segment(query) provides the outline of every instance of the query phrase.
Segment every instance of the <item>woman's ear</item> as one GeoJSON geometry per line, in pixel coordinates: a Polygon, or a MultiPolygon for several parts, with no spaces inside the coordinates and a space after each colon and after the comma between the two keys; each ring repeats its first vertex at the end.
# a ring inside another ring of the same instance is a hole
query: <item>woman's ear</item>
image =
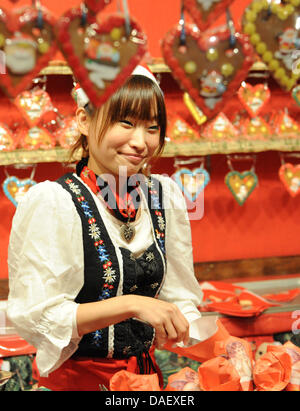
{"type": "Polygon", "coordinates": [[[78,128],[81,134],[88,136],[91,119],[89,115],[86,110],[82,107],[78,107],[76,111],[76,119],[78,128]]]}

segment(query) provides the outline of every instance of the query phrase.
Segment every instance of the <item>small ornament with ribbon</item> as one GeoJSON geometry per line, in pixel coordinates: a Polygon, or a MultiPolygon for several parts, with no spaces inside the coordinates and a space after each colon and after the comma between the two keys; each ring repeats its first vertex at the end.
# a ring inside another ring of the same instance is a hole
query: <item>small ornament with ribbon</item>
{"type": "Polygon", "coordinates": [[[227,163],[230,171],[225,177],[225,183],[234,197],[238,204],[242,206],[248,198],[258,184],[258,178],[255,172],[256,156],[248,155],[243,156],[241,155],[236,155],[232,156],[227,154],[227,163]],[[249,161],[250,160],[253,164],[250,170],[248,170],[241,172],[234,170],[232,163],[233,160],[249,161]]]}
{"type": "Polygon", "coordinates": [[[281,181],[289,193],[292,197],[296,197],[300,192],[300,164],[293,164],[285,161],[287,157],[300,158],[300,153],[280,153],[281,165],[278,172],[281,181]]]}
{"type": "Polygon", "coordinates": [[[184,195],[190,202],[194,203],[210,181],[210,176],[208,172],[204,167],[205,159],[204,157],[197,157],[184,160],[180,160],[175,158],[174,162],[174,166],[177,171],[174,173],[173,177],[175,181],[178,185],[182,191],[184,195]],[[196,163],[200,163],[200,166],[191,170],[185,167],[179,167],[196,163]]]}
{"type": "Polygon", "coordinates": [[[16,169],[25,169],[32,168],[32,170],[29,178],[25,179],[21,179],[16,176],[10,176],[5,166],[4,171],[6,178],[2,185],[4,193],[9,200],[13,203],[16,208],[19,202],[32,186],[38,183],[33,180],[36,170],[36,165],[27,165],[21,164],[13,166],[16,169]]]}

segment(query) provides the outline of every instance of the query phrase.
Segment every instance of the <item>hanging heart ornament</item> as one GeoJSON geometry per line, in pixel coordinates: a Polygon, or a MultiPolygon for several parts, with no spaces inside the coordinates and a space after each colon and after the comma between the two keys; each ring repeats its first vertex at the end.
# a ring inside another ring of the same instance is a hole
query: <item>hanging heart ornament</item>
{"type": "Polygon", "coordinates": [[[131,74],[134,69],[139,63],[146,51],[146,37],[139,26],[134,20],[130,19],[130,29],[128,33],[128,23],[124,16],[119,14],[107,16],[106,20],[101,20],[101,24],[97,23],[93,16],[87,15],[87,23],[83,25],[82,20],[82,10],[79,8],[68,11],[59,21],[57,28],[57,36],[63,53],[72,69],[77,80],[88,96],[93,105],[97,107],[101,106],[126,80],[131,74]]]}
{"type": "Polygon", "coordinates": [[[40,72],[48,63],[53,57],[57,49],[54,32],[55,18],[45,9],[41,7],[41,15],[35,7],[25,7],[10,14],[6,11],[1,10],[0,17],[0,51],[5,55],[5,75],[0,75],[0,86],[9,97],[15,97],[32,84],[32,79],[38,76],[40,72]]]}
{"type": "Polygon", "coordinates": [[[203,34],[193,25],[185,24],[185,37],[184,44],[182,44],[182,26],[175,27],[164,37],[162,44],[162,52],[166,62],[170,68],[173,76],[177,81],[183,90],[187,92],[200,109],[209,118],[213,117],[223,109],[225,102],[233,96],[238,89],[245,78],[253,62],[253,49],[244,36],[238,33],[235,34],[235,43],[234,47],[230,47],[230,33],[227,27],[221,27],[203,34]]]}
{"type": "Polygon", "coordinates": [[[204,168],[200,167],[193,170],[192,171],[186,168],[182,168],[175,172],[174,177],[175,180],[185,196],[192,202],[195,202],[199,195],[204,189],[210,181],[210,176],[208,172],[204,168]]]}
{"type": "Polygon", "coordinates": [[[255,117],[259,115],[269,101],[271,94],[269,89],[266,85],[262,84],[258,84],[253,86],[248,83],[243,82],[238,92],[238,96],[240,101],[251,117],[255,117]]]}
{"type": "Polygon", "coordinates": [[[21,93],[15,98],[14,103],[19,110],[29,126],[32,127],[38,124],[45,113],[51,110],[53,106],[52,107],[51,99],[48,93],[44,89],[36,88],[29,91],[25,91],[21,93]]]}
{"type": "Polygon", "coordinates": [[[37,184],[34,180],[30,179],[25,179],[21,180],[14,176],[10,176],[4,180],[3,185],[3,189],[6,196],[16,207],[21,199],[33,185],[37,184]]]}
{"type": "Polygon", "coordinates": [[[291,196],[294,197],[300,193],[300,165],[294,165],[289,163],[285,163],[280,167],[279,172],[279,177],[280,179],[291,196]]]}
{"type": "Polygon", "coordinates": [[[183,0],[183,2],[185,9],[190,15],[200,30],[204,31],[216,21],[218,17],[222,15],[234,0],[183,0]]]}
{"type": "Polygon", "coordinates": [[[249,37],[250,41],[259,55],[266,64],[279,85],[286,90],[291,90],[297,81],[300,75],[300,71],[298,66],[299,60],[299,52],[300,44],[298,18],[300,11],[300,0],[275,1],[271,2],[267,0],[254,0],[246,10],[243,19],[243,30],[249,37]]]}
{"type": "Polygon", "coordinates": [[[249,170],[241,173],[237,171],[230,171],[225,177],[225,183],[233,195],[238,204],[242,206],[248,198],[258,184],[258,180],[257,176],[253,171],[249,170]]]}

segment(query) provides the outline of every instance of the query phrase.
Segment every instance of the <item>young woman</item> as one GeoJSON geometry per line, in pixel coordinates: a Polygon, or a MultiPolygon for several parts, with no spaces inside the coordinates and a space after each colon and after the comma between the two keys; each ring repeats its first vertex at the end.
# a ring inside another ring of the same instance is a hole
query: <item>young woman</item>
{"type": "Polygon", "coordinates": [[[201,291],[194,275],[190,227],[184,199],[180,190],[172,179],[158,175],[147,176],[145,172],[150,159],[162,152],[166,130],[166,113],[163,94],[154,77],[147,69],[139,66],[120,89],[100,108],[94,111],[81,89],[78,93],[77,123],[82,135],[75,148],[83,148],[83,158],[77,165],[76,173],[66,175],[55,182],[47,181],[37,184],[19,204],[13,220],[9,249],[9,287],[8,314],[19,334],[37,349],[36,361],[41,377],[40,384],[54,390],[99,390],[99,386],[109,387],[109,380],[114,373],[123,369],[138,373],[159,373],[154,356],[154,347],[162,348],[166,342],[187,344],[192,328],[199,329],[197,321],[200,317],[197,307],[201,301],[201,291]]]}

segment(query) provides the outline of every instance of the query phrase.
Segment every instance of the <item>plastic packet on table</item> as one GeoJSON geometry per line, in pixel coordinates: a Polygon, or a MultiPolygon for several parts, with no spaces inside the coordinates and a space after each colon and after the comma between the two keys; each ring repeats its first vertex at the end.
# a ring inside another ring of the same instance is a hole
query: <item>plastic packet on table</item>
{"type": "Polygon", "coordinates": [[[300,348],[295,345],[290,341],[287,341],[283,346],[283,347],[290,356],[291,360],[291,373],[290,380],[286,387],[286,391],[300,391],[300,348]]]}
{"type": "Polygon", "coordinates": [[[240,378],[239,374],[231,363],[226,358],[222,357],[215,357],[201,364],[198,370],[199,383],[201,390],[206,391],[241,391],[240,378]]]}
{"type": "Polygon", "coordinates": [[[136,374],[125,370],[121,370],[113,375],[113,376],[110,380],[110,390],[113,391],[161,391],[159,384],[159,379],[157,374],[136,374]]]}
{"type": "Polygon", "coordinates": [[[169,376],[168,379],[168,383],[165,389],[165,391],[200,391],[199,380],[198,373],[189,367],[185,367],[178,372],[169,376]]]}

